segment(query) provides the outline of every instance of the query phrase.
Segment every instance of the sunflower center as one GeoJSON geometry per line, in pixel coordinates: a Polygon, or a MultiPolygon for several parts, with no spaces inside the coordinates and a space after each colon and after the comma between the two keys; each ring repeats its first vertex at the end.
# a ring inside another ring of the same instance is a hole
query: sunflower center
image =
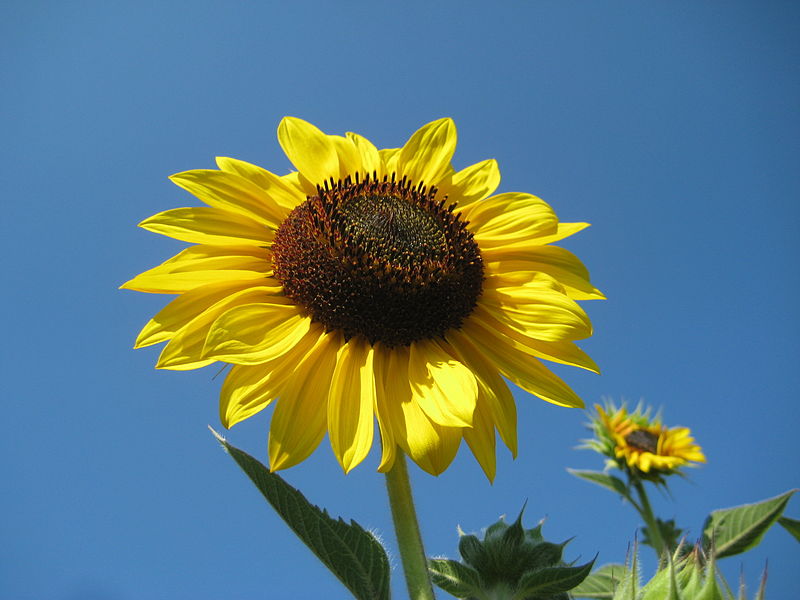
{"type": "Polygon", "coordinates": [[[407,345],[414,341],[441,336],[449,329],[459,327],[475,306],[482,289],[483,267],[478,247],[461,216],[453,214],[454,205],[445,208],[445,200],[435,201],[436,190],[386,178],[381,181],[368,178],[363,181],[345,180],[318,190],[316,194],[294,209],[277,230],[272,247],[274,271],[287,296],[305,308],[312,318],[322,323],[328,330],[341,329],[347,338],[361,334],[372,343],[379,341],[391,347],[407,345]]]}
{"type": "Polygon", "coordinates": [[[640,451],[655,454],[657,453],[659,436],[646,430],[635,430],[626,436],[625,440],[629,446],[640,451]]]}

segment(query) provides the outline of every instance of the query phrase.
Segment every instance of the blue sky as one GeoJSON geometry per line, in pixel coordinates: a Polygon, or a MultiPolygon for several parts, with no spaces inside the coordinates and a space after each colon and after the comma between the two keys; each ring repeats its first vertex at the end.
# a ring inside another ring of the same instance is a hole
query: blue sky
{"type": "MultiPolygon", "coordinates": [[[[459,128],[458,167],[496,157],[503,176],[500,191],[529,191],[551,203],[563,221],[589,221],[593,226],[563,244],[582,258],[609,300],[587,304],[596,335],[582,345],[602,367],[603,375],[556,368],[591,406],[605,396],[663,407],[666,422],[692,427],[710,462],[673,486],[673,498],[655,495],[656,510],[697,534],[708,511],[772,496],[799,485],[798,316],[800,81],[799,7],[792,2],[511,2],[369,3],[355,2],[82,2],[6,2],[0,10],[2,157],[4,311],[3,394],[6,424],[0,442],[5,491],[0,498],[0,597],[14,599],[347,598],[346,593],[276,517],[213,439],[205,426],[218,427],[216,368],[184,373],[153,370],[157,349],[131,350],[136,333],[166,298],[116,290],[124,280],[174,254],[183,245],[134,227],[153,213],[194,202],[166,179],[172,172],[213,166],[214,155],[234,156],[283,174],[291,168],[274,137],[281,116],[298,115],[333,133],[356,130],[383,147],[399,146],[421,123],[451,115],[459,128]]],[[[527,503],[527,523],[546,517],[545,534],[556,542],[574,536],[566,557],[621,562],[638,526],[632,512],[611,495],[567,475],[565,467],[601,468],[600,458],[574,449],[584,432],[585,413],[551,406],[517,390],[521,452],[515,462],[501,449],[496,482],[490,485],[465,449],[438,479],[411,469],[428,553],[455,556],[458,526],[473,532],[527,503]]],[[[344,477],[327,446],[284,475],[313,501],[380,533],[398,562],[377,453],[344,477]]],[[[775,528],[757,551],[722,563],[734,580],[741,566],[753,587],[768,557],[770,598],[788,598],[798,588],[797,543],[775,528]]],[[[227,432],[230,442],[264,459],[269,410],[227,432]]],[[[404,597],[399,569],[394,572],[395,597],[404,597]]],[[[791,501],[788,514],[800,518],[798,499],[791,501]]]]}

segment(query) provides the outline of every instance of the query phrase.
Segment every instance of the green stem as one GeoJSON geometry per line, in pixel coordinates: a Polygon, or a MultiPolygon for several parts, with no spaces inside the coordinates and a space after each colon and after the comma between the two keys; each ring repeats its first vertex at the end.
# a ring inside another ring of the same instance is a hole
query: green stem
{"type": "Polygon", "coordinates": [[[661,530],[655,517],[646,492],[641,480],[635,479],[634,486],[637,491],[640,501],[640,505],[637,509],[647,526],[650,539],[660,561],[667,548],[661,534],[661,530]]]}
{"type": "Polygon", "coordinates": [[[391,470],[386,475],[386,484],[399,548],[410,599],[415,600],[434,600],[434,596],[428,573],[427,563],[412,496],[410,483],[404,454],[398,448],[398,455],[391,470]]]}

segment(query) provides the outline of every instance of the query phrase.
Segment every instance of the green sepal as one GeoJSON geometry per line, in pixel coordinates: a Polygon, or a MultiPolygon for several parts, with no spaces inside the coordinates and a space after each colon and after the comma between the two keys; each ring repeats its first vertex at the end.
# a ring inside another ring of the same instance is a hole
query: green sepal
{"type": "Polygon", "coordinates": [[[628,569],[625,565],[619,564],[609,564],[601,567],[592,573],[578,586],[571,591],[571,595],[576,598],[586,598],[606,600],[611,600],[616,590],[628,573],[628,569]]]}
{"type": "Polygon", "coordinates": [[[458,550],[462,557],[466,563],[480,572],[487,568],[487,557],[483,545],[475,535],[468,534],[460,536],[458,550]]]}
{"type": "Polygon", "coordinates": [[[638,544],[635,543],[628,560],[626,562],[631,562],[619,586],[616,590],[612,600],[636,600],[640,579],[640,569],[638,557],[638,544]]]}
{"type": "Polygon", "coordinates": [[[725,600],[725,597],[717,582],[717,572],[716,557],[713,551],[709,557],[708,563],[705,568],[705,579],[702,587],[695,596],[689,596],[689,598],[695,598],[698,600],[725,600]]]}
{"type": "Polygon", "coordinates": [[[349,524],[340,518],[335,520],[325,511],[310,503],[299,491],[288,484],[279,476],[248,454],[231,445],[212,429],[213,433],[226,451],[247,475],[270,504],[293,531],[358,600],[390,600],[390,573],[388,557],[383,547],[377,539],[352,519],[349,524]]]}
{"type": "Polygon", "coordinates": [[[758,545],[765,532],[772,526],[781,515],[789,500],[796,490],[791,490],[779,496],[759,502],[715,511],[710,514],[703,527],[703,546],[707,553],[711,553],[712,545],[717,558],[732,556],[746,551],[758,545]]]}
{"type": "Polygon", "coordinates": [[[615,476],[599,471],[586,470],[566,469],[569,473],[581,479],[594,483],[619,494],[634,505],[636,504],[631,497],[629,489],[625,482],[615,476]]]}
{"type": "Polygon", "coordinates": [[[684,595],[689,598],[698,598],[704,587],[703,570],[699,565],[693,564],[687,564],[686,568],[682,569],[679,575],[684,595]]]}
{"type": "Polygon", "coordinates": [[[432,582],[448,593],[458,598],[473,598],[482,600],[488,598],[483,591],[484,585],[477,571],[457,561],[445,559],[428,559],[428,566],[432,582]]]}
{"type": "Polygon", "coordinates": [[[678,587],[674,562],[667,553],[667,568],[660,570],[642,589],[638,600],[683,600],[678,587]]]}
{"type": "Polygon", "coordinates": [[[528,598],[548,597],[568,592],[585,580],[590,573],[596,558],[584,565],[573,567],[548,567],[524,573],[517,583],[514,600],[524,600],[528,598]]]}
{"type": "Polygon", "coordinates": [[[765,600],[766,591],[767,571],[767,567],[765,566],[760,582],[759,588],[755,597],[755,600],[765,600]]]}
{"type": "Polygon", "coordinates": [[[786,517],[780,517],[778,521],[796,540],[800,542],[800,521],[786,517]]]}

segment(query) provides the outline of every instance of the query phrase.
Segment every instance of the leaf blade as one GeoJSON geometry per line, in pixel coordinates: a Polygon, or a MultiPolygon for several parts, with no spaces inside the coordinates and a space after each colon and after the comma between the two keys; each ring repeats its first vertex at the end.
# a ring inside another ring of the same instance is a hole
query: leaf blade
{"type": "Polygon", "coordinates": [[[317,557],[348,589],[359,600],[389,600],[389,562],[385,551],[377,539],[352,519],[349,524],[342,519],[332,519],[327,512],[310,503],[300,492],[247,453],[231,445],[212,429],[212,432],[223,447],[250,479],[283,520],[317,557]]]}
{"type": "Polygon", "coordinates": [[[573,597],[578,598],[586,598],[606,600],[611,600],[616,590],[628,574],[628,569],[625,565],[619,564],[609,564],[601,567],[592,573],[580,584],[570,592],[573,597]]]}
{"type": "Polygon", "coordinates": [[[784,528],[787,531],[798,541],[800,542],[800,521],[798,520],[786,517],[781,517],[777,520],[784,528]]]}
{"type": "Polygon", "coordinates": [[[566,469],[569,473],[577,477],[598,485],[619,494],[629,501],[633,503],[628,487],[622,480],[612,475],[598,471],[586,470],[566,469]]]}
{"type": "Polygon", "coordinates": [[[703,546],[708,552],[713,544],[717,558],[732,556],[744,552],[758,544],[766,531],[770,528],[781,515],[787,503],[796,490],[790,490],[781,495],[755,503],[714,511],[709,515],[703,527],[703,546]]]}

